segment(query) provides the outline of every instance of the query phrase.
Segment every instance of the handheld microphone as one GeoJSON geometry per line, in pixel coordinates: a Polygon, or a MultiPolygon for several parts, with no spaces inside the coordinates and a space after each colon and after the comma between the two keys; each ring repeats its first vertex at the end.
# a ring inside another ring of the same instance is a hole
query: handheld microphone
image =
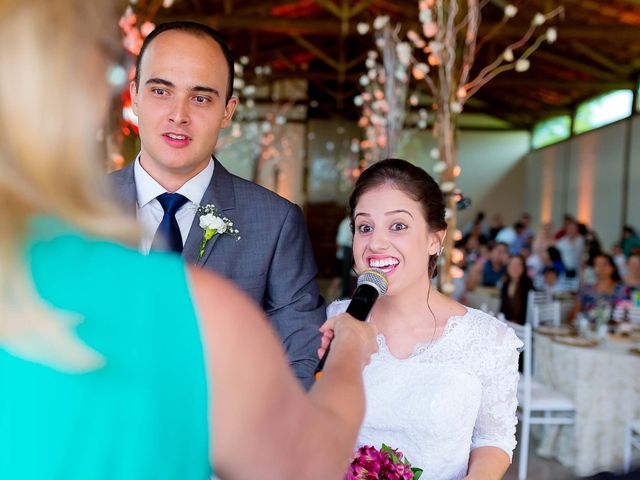
{"type": "MultiPolygon", "coordinates": [[[[388,288],[388,281],[383,271],[375,268],[371,268],[360,274],[357,280],[357,287],[346,310],[346,312],[358,320],[365,321],[377,299],[385,294],[388,288]]],[[[315,371],[314,377],[319,378],[329,353],[330,346],[329,344],[315,371]]]]}

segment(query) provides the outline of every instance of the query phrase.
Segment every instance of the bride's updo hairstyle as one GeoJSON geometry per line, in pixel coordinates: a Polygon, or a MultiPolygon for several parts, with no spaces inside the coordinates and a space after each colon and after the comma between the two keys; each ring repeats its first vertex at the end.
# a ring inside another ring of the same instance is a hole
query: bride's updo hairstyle
{"type": "MultiPolygon", "coordinates": [[[[439,232],[446,229],[444,196],[437,183],[426,171],[404,160],[398,159],[386,159],[375,163],[362,172],[356,183],[353,191],[349,199],[349,207],[352,233],[355,233],[354,222],[354,211],[361,196],[370,190],[385,185],[390,185],[403,192],[411,198],[421,204],[424,217],[432,232],[439,232]]],[[[429,272],[432,277],[435,273],[438,255],[432,255],[429,260],[429,272]]]]}

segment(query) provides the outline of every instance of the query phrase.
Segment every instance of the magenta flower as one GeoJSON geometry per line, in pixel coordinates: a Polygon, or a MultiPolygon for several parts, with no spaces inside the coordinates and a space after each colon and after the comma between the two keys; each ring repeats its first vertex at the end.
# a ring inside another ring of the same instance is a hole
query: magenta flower
{"type": "Polygon", "coordinates": [[[403,453],[396,449],[393,449],[383,444],[381,449],[379,450],[372,446],[365,445],[359,448],[356,453],[345,476],[345,480],[418,480],[422,473],[422,469],[413,467],[405,457],[403,460],[403,453]]]}

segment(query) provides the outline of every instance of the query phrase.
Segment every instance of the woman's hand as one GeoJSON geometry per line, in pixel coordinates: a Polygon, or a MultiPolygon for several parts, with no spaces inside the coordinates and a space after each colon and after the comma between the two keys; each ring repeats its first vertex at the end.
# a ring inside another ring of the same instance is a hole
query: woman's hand
{"type": "Polygon", "coordinates": [[[338,341],[345,340],[355,336],[359,345],[362,346],[362,352],[364,356],[364,364],[368,364],[372,354],[378,351],[378,347],[376,339],[377,333],[377,329],[373,324],[356,320],[350,314],[344,313],[326,320],[319,330],[323,335],[321,339],[321,345],[317,352],[319,357],[322,358],[334,338],[338,341]]]}

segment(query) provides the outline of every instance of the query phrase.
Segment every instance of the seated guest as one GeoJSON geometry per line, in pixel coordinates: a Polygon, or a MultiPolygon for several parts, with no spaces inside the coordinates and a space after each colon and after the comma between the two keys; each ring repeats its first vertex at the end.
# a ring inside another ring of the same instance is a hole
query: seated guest
{"type": "Polygon", "coordinates": [[[488,258],[484,259],[475,263],[471,269],[467,281],[467,290],[472,291],[478,286],[493,287],[497,287],[502,280],[506,272],[506,265],[508,258],[508,246],[504,243],[496,243],[490,251],[488,258]]]}
{"type": "Polygon", "coordinates": [[[569,289],[566,284],[561,278],[558,271],[552,267],[545,267],[541,277],[542,282],[535,285],[539,290],[547,292],[551,296],[557,294],[569,292],[569,289]]]}
{"type": "Polygon", "coordinates": [[[626,264],[626,274],[624,278],[624,284],[628,287],[634,290],[640,290],[640,252],[635,252],[630,255],[627,259],[626,264]]]}
{"type": "Polygon", "coordinates": [[[558,249],[553,246],[549,246],[546,250],[547,257],[544,261],[545,267],[551,267],[557,270],[560,275],[566,273],[566,268],[563,262],[562,257],[558,249]]]}
{"type": "Polygon", "coordinates": [[[514,225],[515,238],[511,243],[509,247],[509,253],[513,255],[521,254],[523,249],[531,247],[531,231],[527,229],[523,222],[516,222],[514,225]]]}
{"type": "Polygon", "coordinates": [[[463,266],[462,266],[464,270],[470,269],[472,265],[473,265],[482,258],[483,244],[480,243],[477,237],[473,236],[469,236],[463,244],[462,248],[464,256],[463,261],[463,266]]]}
{"type": "Polygon", "coordinates": [[[561,255],[562,261],[566,270],[565,275],[570,278],[573,278],[579,275],[582,264],[582,259],[585,247],[585,242],[584,237],[580,235],[578,222],[571,221],[567,223],[566,232],[561,239],[556,242],[556,246],[561,255]]]}
{"type": "Polygon", "coordinates": [[[534,288],[530,278],[527,274],[525,260],[521,255],[512,255],[509,259],[505,276],[501,289],[501,299],[500,312],[504,314],[506,319],[517,323],[524,324],[526,319],[528,292],[534,288]]]}
{"type": "Polygon", "coordinates": [[[562,285],[564,290],[568,291],[570,289],[566,278],[564,265],[559,252],[554,246],[550,246],[542,252],[536,265],[537,271],[531,274],[536,288],[542,290],[546,290],[545,285],[545,277],[544,279],[545,272],[554,271],[558,281],[557,284],[558,286],[562,285]]]}
{"type": "Polygon", "coordinates": [[[623,228],[623,234],[622,238],[620,242],[624,253],[626,257],[630,256],[632,252],[636,251],[640,251],[640,238],[633,227],[629,225],[625,225],[623,228]]]}
{"type": "Polygon", "coordinates": [[[492,222],[489,228],[489,241],[495,241],[498,234],[505,226],[505,225],[500,214],[495,214],[493,217],[492,222]]]}
{"type": "Polygon", "coordinates": [[[552,230],[552,226],[550,223],[546,223],[541,226],[540,230],[536,234],[532,243],[532,253],[539,256],[549,247],[554,245],[555,241],[552,230]]]}
{"type": "Polygon", "coordinates": [[[622,247],[620,243],[615,243],[612,247],[612,256],[620,274],[624,278],[627,273],[627,258],[624,254],[622,247]]]}
{"type": "Polygon", "coordinates": [[[594,258],[593,272],[595,277],[595,283],[592,285],[583,285],[579,290],[576,298],[576,302],[572,311],[569,315],[569,320],[573,321],[578,312],[587,313],[599,305],[607,304],[614,308],[620,301],[630,299],[630,290],[622,282],[612,257],[607,254],[601,253],[594,258]]]}
{"type": "MultiPolygon", "coordinates": [[[[0,49],[0,206],[0,479],[5,480],[205,480],[216,474],[225,479],[338,479],[344,476],[364,412],[362,371],[377,347],[375,326],[340,315],[324,374],[307,395],[292,373],[275,331],[257,305],[230,283],[213,273],[186,266],[176,253],[154,253],[145,257],[138,251],[139,227],[116,206],[109,195],[95,133],[105,120],[113,86],[106,82],[110,55],[118,44],[116,17],[109,14],[110,3],[79,0],[5,0],[0,3],[0,42],[11,47],[0,49]]],[[[153,87],[169,118],[179,111],[179,121],[210,107],[222,114],[226,77],[217,82],[199,86],[175,110],[165,106],[172,83],[153,87]]],[[[171,127],[173,132],[189,132],[185,124],[171,127]]],[[[157,139],[158,148],[169,148],[167,140],[157,139]]]]}

